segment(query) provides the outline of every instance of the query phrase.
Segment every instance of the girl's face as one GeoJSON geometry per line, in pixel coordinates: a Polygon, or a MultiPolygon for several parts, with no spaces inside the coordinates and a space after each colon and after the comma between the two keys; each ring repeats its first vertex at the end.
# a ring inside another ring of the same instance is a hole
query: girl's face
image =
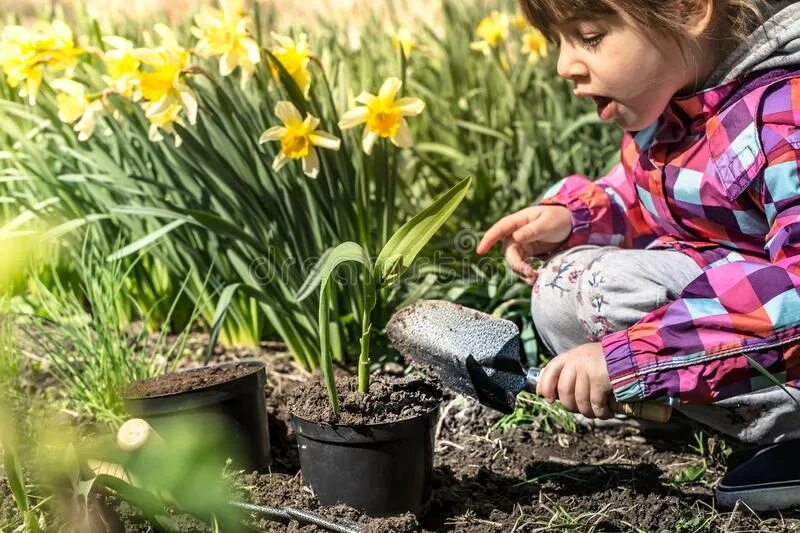
{"type": "MultiPolygon", "coordinates": [[[[589,19],[571,18],[555,28],[561,45],[556,69],[559,75],[574,82],[575,96],[594,99],[598,107],[598,113],[603,120],[609,120],[629,131],[638,131],[653,123],[664,110],[673,96],[683,90],[693,91],[710,74],[713,63],[709,53],[703,49],[694,62],[687,62],[678,44],[674,39],[643,28],[639,23],[622,13],[589,19]]],[[[692,50],[688,43],[684,47],[689,54],[692,50]]]]}

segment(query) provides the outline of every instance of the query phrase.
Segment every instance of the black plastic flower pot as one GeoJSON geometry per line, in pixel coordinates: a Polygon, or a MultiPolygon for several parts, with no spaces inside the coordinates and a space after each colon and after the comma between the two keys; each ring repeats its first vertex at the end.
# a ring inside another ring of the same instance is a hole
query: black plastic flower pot
{"type": "Polygon", "coordinates": [[[304,480],[313,489],[322,505],[346,504],[373,517],[388,516],[409,512],[420,514],[430,499],[435,431],[439,410],[438,406],[416,417],[394,422],[360,425],[334,425],[307,420],[296,415],[292,419],[298,441],[300,464],[304,480]]]}
{"type": "Polygon", "coordinates": [[[178,390],[163,394],[146,395],[132,394],[130,387],[123,392],[125,406],[131,416],[144,419],[158,432],[182,423],[193,423],[208,428],[209,433],[226,436],[218,441],[229,448],[218,451],[232,458],[234,466],[251,470],[264,470],[271,462],[264,390],[266,378],[264,362],[252,361],[226,364],[182,371],[139,382],[139,386],[161,379],[178,377],[190,381],[194,379],[197,383],[185,390],[178,390]],[[203,386],[203,373],[238,370],[231,379],[224,378],[203,386]]]}

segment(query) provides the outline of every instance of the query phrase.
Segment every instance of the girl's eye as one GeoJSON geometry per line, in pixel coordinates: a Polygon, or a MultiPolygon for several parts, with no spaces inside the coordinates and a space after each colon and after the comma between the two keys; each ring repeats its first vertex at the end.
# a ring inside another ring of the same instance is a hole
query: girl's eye
{"type": "Polygon", "coordinates": [[[604,36],[603,34],[598,34],[586,37],[581,36],[581,40],[587,49],[593,49],[597,47],[604,36]]]}

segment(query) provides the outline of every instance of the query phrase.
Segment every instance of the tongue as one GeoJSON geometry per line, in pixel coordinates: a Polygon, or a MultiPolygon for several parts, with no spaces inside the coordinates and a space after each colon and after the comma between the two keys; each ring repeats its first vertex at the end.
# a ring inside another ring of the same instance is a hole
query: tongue
{"type": "Polygon", "coordinates": [[[597,107],[597,111],[600,116],[601,120],[607,120],[613,115],[616,110],[616,106],[615,102],[611,99],[606,97],[600,96],[596,96],[594,99],[596,103],[597,107]]]}

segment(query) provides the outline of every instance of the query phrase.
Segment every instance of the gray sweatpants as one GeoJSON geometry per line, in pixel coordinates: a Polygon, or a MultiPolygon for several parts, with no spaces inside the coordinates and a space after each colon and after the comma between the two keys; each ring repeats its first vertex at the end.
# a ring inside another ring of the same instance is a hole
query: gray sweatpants
{"type": "MultiPolygon", "coordinates": [[[[631,250],[608,246],[579,246],[557,254],[542,266],[532,292],[531,309],[534,324],[547,349],[553,354],[558,354],[584,343],[599,341],[605,334],[628,328],[650,312],[679,297],[683,289],[703,271],[692,259],[680,252],[667,250],[631,250]]],[[[788,393],[777,386],[756,392],[727,399],[708,405],[684,405],[677,408],[686,415],[716,430],[749,443],[767,444],[800,438],[800,409],[795,401],[800,402],[800,391],[787,386],[788,393]]]]}

